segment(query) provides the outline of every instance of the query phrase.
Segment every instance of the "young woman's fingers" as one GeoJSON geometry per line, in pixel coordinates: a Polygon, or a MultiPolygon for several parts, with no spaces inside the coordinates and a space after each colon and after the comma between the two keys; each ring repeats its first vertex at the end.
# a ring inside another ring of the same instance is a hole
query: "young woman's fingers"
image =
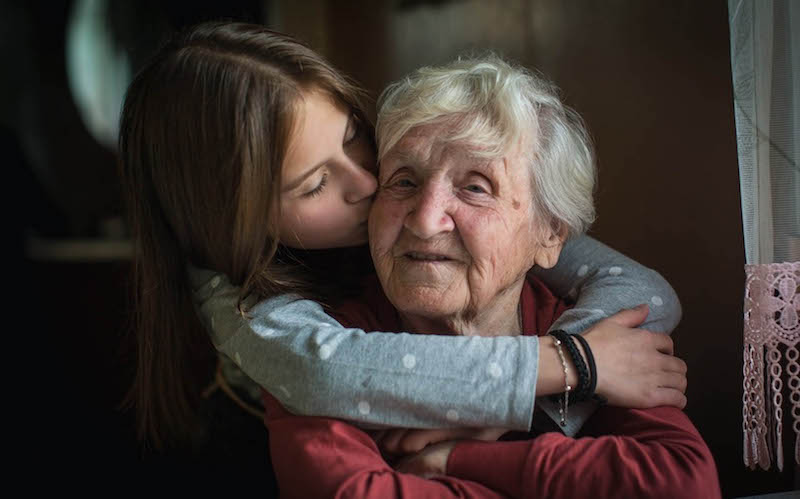
{"type": "Polygon", "coordinates": [[[653,333],[648,332],[651,336],[651,338],[657,350],[662,353],[670,355],[674,355],[674,345],[673,341],[671,337],[665,334],[653,333]]]}
{"type": "Polygon", "coordinates": [[[685,375],[680,373],[672,372],[664,372],[660,377],[659,388],[668,388],[677,390],[681,392],[681,393],[685,393],[687,385],[687,379],[685,375]]]}
{"type": "Polygon", "coordinates": [[[607,320],[628,328],[635,328],[645,321],[649,312],[649,308],[647,304],[642,304],[634,308],[623,310],[611,316],[607,320]]]}
{"type": "Polygon", "coordinates": [[[687,403],[687,399],[685,395],[682,391],[675,389],[662,387],[653,391],[650,407],[667,406],[675,407],[680,409],[684,409],[687,403]]]}
{"type": "Polygon", "coordinates": [[[670,355],[665,355],[662,362],[661,367],[664,371],[677,373],[682,374],[685,376],[688,370],[687,364],[681,358],[670,355]]]}

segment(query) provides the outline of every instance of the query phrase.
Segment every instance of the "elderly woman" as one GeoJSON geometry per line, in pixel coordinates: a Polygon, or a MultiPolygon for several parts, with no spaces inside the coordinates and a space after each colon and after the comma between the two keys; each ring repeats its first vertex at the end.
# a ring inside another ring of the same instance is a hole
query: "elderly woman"
{"type": "MultiPolygon", "coordinates": [[[[567,237],[584,232],[594,216],[592,196],[595,175],[592,153],[580,120],[559,102],[552,85],[495,57],[476,60],[461,60],[440,68],[423,68],[387,89],[381,98],[377,129],[380,161],[379,190],[369,220],[370,248],[377,274],[360,301],[346,303],[336,314],[342,324],[367,330],[435,331],[441,334],[472,335],[493,331],[522,335],[542,335],[568,306],[528,273],[534,267],[552,268],[567,237]]],[[[600,407],[577,438],[535,427],[527,434],[506,433],[503,429],[457,430],[430,438],[432,444],[400,461],[382,455],[376,442],[386,433],[369,434],[343,421],[289,415],[265,392],[272,457],[282,494],[286,497],[523,497],[718,497],[720,493],[713,458],[698,432],[681,410],[667,406],[646,410],[600,407]]],[[[576,383],[576,359],[566,354],[567,346],[547,335],[541,339],[541,354],[563,358],[565,392],[576,383]]],[[[474,369],[498,378],[511,370],[499,359],[474,369]]],[[[588,349],[578,349],[582,362],[591,359],[588,349]]],[[[370,412],[369,402],[363,400],[358,409],[370,412]]],[[[453,421],[460,416],[452,410],[446,416],[453,421]]],[[[602,371],[592,381],[602,386],[602,371]]],[[[567,418],[567,400],[563,400],[563,419],[567,418]]],[[[413,360],[413,352],[397,352],[413,360]]]]}

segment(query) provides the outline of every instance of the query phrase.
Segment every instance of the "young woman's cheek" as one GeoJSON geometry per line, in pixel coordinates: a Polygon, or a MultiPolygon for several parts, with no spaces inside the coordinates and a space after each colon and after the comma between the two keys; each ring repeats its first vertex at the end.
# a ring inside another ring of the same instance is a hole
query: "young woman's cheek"
{"type": "Polygon", "coordinates": [[[308,207],[304,213],[301,230],[307,240],[313,241],[314,246],[320,247],[333,246],[338,239],[344,233],[349,233],[355,228],[356,222],[349,212],[343,207],[341,203],[329,202],[320,202],[316,206],[308,207]]]}

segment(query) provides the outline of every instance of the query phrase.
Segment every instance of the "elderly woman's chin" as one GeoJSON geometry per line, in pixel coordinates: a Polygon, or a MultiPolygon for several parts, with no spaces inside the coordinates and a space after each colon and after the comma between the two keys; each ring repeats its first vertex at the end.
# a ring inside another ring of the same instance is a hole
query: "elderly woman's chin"
{"type": "Polygon", "coordinates": [[[431,320],[446,320],[450,317],[458,315],[468,306],[468,295],[466,283],[459,279],[448,280],[442,281],[431,276],[425,277],[417,275],[409,269],[399,269],[381,281],[387,297],[394,306],[403,316],[431,320]]]}

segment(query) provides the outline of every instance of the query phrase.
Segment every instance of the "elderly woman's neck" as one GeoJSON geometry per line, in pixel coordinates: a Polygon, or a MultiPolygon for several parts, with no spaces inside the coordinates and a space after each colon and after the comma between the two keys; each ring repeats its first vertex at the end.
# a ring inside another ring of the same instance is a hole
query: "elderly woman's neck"
{"type": "Polygon", "coordinates": [[[403,329],[411,332],[460,335],[467,336],[514,336],[522,334],[522,318],[520,308],[520,298],[522,287],[521,282],[495,297],[491,302],[471,304],[461,311],[451,315],[432,317],[400,312],[403,329]]]}

